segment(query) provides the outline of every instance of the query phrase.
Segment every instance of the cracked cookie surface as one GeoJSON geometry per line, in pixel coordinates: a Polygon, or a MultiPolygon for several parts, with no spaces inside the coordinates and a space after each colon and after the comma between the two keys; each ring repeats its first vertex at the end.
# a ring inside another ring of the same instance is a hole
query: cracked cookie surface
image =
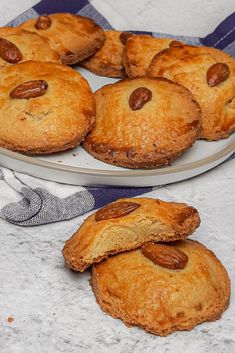
{"type": "MultiPolygon", "coordinates": [[[[226,270],[222,264],[216,257],[214,253],[198,242],[189,239],[168,243],[167,261],[174,261],[175,252],[183,254],[188,260],[186,265],[180,269],[169,269],[164,266],[156,264],[146,256],[144,251],[140,249],[117,255],[92,266],[91,284],[98,303],[102,310],[114,317],[122,319],[127,326],[136,325],[156,335],[165,336],[177,330],[190,330],[195,326],[205,321],[213,321],[219,319],[224,310],[228,307],[230,295],[230,281],[226,270]]],[[[158,244],[151,244],[151,251],[154,252],[154,246],[158,247],[158,244]]],[[[160,247],[155,255],[160,255],[160,247]]]]}
{"type": "Polygon", "coordinates": [[[144,77],[142,78],[128,79],[122,80],[114,84],[104,86],[95,92],[95,96],[97,112],[96,117],[96,126],[84,141],[83,145],[84,149],[96,158],[108,163],[124,167],[133,168],[155,168],[160,166],[167,165],[172,161],[177,158],[193,144],[200,134],[201,122],[201,117],[200,108],[189,91],[183,87],[163,78],[152,78],[144,77]]]}

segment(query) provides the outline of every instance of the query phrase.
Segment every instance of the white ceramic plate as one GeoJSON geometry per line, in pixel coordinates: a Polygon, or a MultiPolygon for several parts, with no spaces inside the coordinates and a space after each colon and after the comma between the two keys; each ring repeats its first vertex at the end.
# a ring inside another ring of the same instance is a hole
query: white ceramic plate
{"type": "MultiPolygon", "coordinates": [[[[185,153],[180,158],[173,162],[171,166],[148,170],[135,170],[118,167],[107,164],[95,159],[87,153],[80,147],[62,153],[58,153],[45,156],[31,157],[0,148],[0,164],[11,169],[44,179],[70,184],[81,185],[97,185],[136,186],[150,186],[166,184],[190,178],[194,176],[202,173],[212,168],[226,160],[235,150],[235,133],[230,138],[215,142],[198,141],[185,153]]],[[[96,76],[84,69],[79,68],[79,70],[88,81],[94,91],[104,85],[118,80],[96,76]]]]}

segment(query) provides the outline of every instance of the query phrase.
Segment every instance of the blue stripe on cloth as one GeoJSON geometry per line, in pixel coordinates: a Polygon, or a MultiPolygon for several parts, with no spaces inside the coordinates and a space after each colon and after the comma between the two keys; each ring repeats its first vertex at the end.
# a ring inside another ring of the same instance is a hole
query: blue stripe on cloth
{"type": "Polygon", "coordinates": [[[85,0],[43,0],[39,2],[41,3],[36,4],[33,8],[39,15],[45,14],[49,14],[59,12],[65,12],[78,13],[83,7],[89,3],[89,1],[85,0]]]}
{"type": "Polygon", "coordinates": [[[201,43],[204,45],[208,46],[212,46],[220,49],[224,49],[230,45],[231,43],[235,42],[235,12],[234,12],[221,23],[220,23],[212,33],[203,38],[200,38],[201,43]]]}
{"type": "Polygon", "coordinates": [[[150,35],[154,35],[153,32],[147,31],[129,31],[134,33],[137,34],[141,34],[150,35]]]}
{"type": "Polygon", "coordinates": [[[86,187],[86,190],[90,192],[95,200],[95,204],[94,208],[98,208],[103,207],[103,206],[120,198],[126,198],[133,197],[149,192],[153,190],[153,187],[149,187],[137,188],[139,187],[133,188],[126,188],[128,187],[120,188],[114,188],[110,187],[102,188],[98,188],[86,187]]]}

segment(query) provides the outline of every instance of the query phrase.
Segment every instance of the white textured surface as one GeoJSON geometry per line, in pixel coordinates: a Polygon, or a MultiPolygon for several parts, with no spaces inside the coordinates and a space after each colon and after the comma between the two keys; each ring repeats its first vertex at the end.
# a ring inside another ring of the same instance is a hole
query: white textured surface
{"type": "Polygon", "coordinates": [[[70,271],[64,267],[61,251],[65,240],[70,236],[85,217],[80,217],[71,221],[31,228],[22,228],[13,226],[1,221],[0,274],[1,281],[0,292],[0,316],[1,328],[0,349],[1,353],[50,353],[59,352],[82,353],[139,353],[166,352],[179,353],[185,351],[189,353],[233,353],[235,349],[235,316],[234,293],[235,274],[234,201],[234,161],[226,163],[212,171],[190,180],[165,187],[147,195],[169,200],[187,202],[199,209],[202,221],[201,225],[193,237],[206,245],[215,252],[227,269],[231,278],[233,288],[230,306],[219,321],[201,324],[189,332],[177,332],[165,338],[156,337],[137,328],[128,328],[119,320],[115,320],[102,312],[96,303],[89,284],[89,272],[78,274],[70,271]],[[11,324],[6,321],[9,316],[13,316],[14,320],[11,324]]]}
{"type": "MultiPolygon", "coordinates": [[[[0,235],[1,239],[0,254],[0,353],[53,353],[57,352],[82,353],[150,353],[154,352],[165,353],[179,353],[184,351],[188,353],[235,353],[235,316],[234,293],[235,273],[234,202],[235,160],[224,164],[209,172],[193,179],[165,187],[147,195],[164,199],[191,203],[200,211],[202,222],[194,237],[212,249],[227,268],[232,281],[232,290],[231,305],[220,320],[212,323],[205,323],[188,332],[179,332],[165,338],[156,337],[137,328],[128,328],[119,320],[115,320],[100,311],[89,286],[89,272],[82,274],[73,273],[64,267],[61,252],[64,242],[75,230],[85,217],[80,217],[70,221],[32,228],[22,228],[11,225],[0,219],[0,235]],[[15,319],[11,324],[7,320],[9,315],[15,319]]],[[[103,0],[103,4],[109,3],[124,17],[123,23],[136,28],[195,35],[208,33],[219,22],[231,12],[234,1],[181,1],[130,1],[120,0],[116,2],[109,0],[103,0]],[[184,12],[182,4],[188,4],[184,12]],[[191,9],[193,15],[189,17],[191,9]],[[165,12],[168,5],[169,11],[165,12]],[[197,26],[199,32],[195,32],[197,26]]],[[[0,17],[2,24],[27,8],[26,4],[36,2],[28,0],[1,0],[0,17]]],[[[117,15],[111,23],[121,23],[117,15]]]]}

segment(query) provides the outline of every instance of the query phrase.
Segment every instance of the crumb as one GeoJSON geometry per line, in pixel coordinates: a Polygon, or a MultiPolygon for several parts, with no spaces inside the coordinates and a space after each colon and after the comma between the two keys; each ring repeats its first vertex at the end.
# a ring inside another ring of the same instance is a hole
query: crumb
{"type": "Polygon", "coordinates": [[[9,316],[7,320],[9,322],[7,323],[12,323],[14,320],[15,319],[11,316],[9,316]]]}
{"type": "Polygon", "coordinates": [[[72,154],[75,158],[78,154],[79,153],[72,153],[72,154]]]}

